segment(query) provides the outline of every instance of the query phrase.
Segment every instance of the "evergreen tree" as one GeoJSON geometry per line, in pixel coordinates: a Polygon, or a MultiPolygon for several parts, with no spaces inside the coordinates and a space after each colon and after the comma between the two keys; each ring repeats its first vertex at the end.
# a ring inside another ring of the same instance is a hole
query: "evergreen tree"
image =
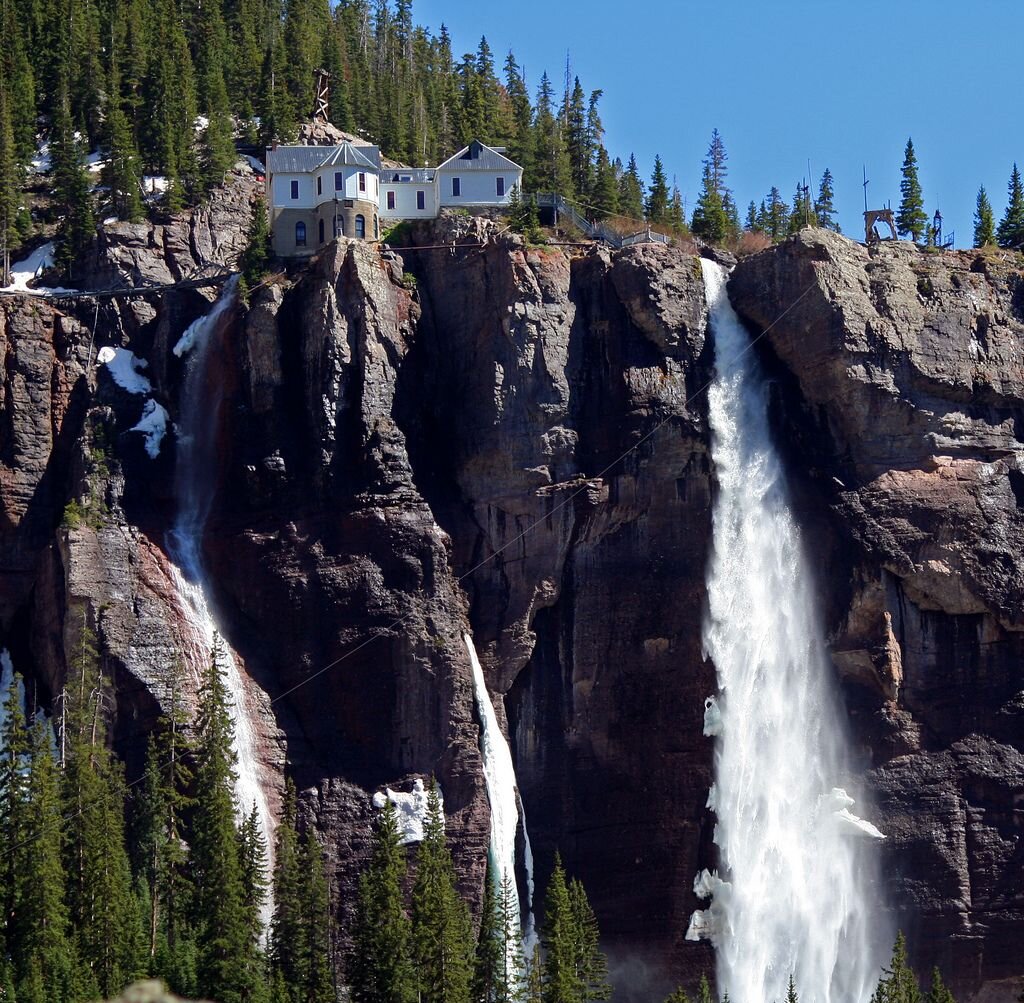
{"type": "Polygon", "coordinates": [[[532,131],[532,109],[528,91],[520,68],[516,62],[514,55],[510,49],[504,66],[505,80],[505,88],[511,111],[512,130],[507,145],[508,156],[524,169],[524,177],[532,176],[532,158],[533,154],[532,131]]]}
{"type": "Polygon", "coordinates": [[[685,214],[681,193],[677,185],[673,185],[671,202],[669,207],[668,224],[676,235],[682,235],[688,233],[688,227],[686,223],[685,214]]]}
{"type": "Polygon", "coordinates": [[[195,804],[191,859],[194,883],[194,922],[199,932],[199,979],[205,993],[223,1003],[240,1003],[251,995],[257,978],[250,910],[246,902],[239,836],[235,823],[233,725],[229,709],[229,699],[220,665],[222,658],[219,638],[215,640],[200,692],[196,755],[195,804]]]}
{"type": "Polygon", "coordinates": [[[903,166],[901,170],[902,178],[900,185],[901,193],[901,202],[896,216],[897,230],[902,235],[910,235],[913,240],[919,243],[924,235],[928,220],[924,208],[921,186],[918,177],[917,162],[912,140],[908,138],[903,166]]]}
{"type": "Polygon", "coordinates": [[[691,221],[691,229],[694,234],[709,243],[720,243],[726,238],[729,228],[729,220],[722,203],[721,195],[715,184],[710,164],[704,163],[701,191],[691,221]]]}
{"type": "Polygon", "coordinates": [[[593,190],[591,196],[594,217],[599,220],[607,218],[618,211],[619,203],[619,188],[614,169],[608,158],[607,152],[602,146],[598,151],[593,190]]]}
{"type": "Polygon", "coordinates": [[[0,285],[7,285],[9,281],[10,252],[20,244],[17,226],[20,202],[22,174],[16,159],[14,136],[5,85],[0,81],[0,285]]]}
{"type": "Polygon", "coordinates": [[[307,829],[301,842],[299,863],[301,879],[302,935],[300,942],[298,991],[303,1003],[334,1003],[337,998],[331,966],[331,923],[329,893],[322,849],[311,831],[307,829]]]}
{"type": "Polygon", "coordinates": [[[932,976],[929,990],[925,997],[926,1003],[956,1003],[955,998],[949,988],[945,985],[940,970],[935,966],[932,971],[932,976]]]}
{"type": "Polygon", "coordinates": [[[405,871],[404,856],[400,845],[395,807],[387,799],[377,822],[370,862],[359,883],[352,933],[353,951],[349,961],[348,974],[354,1003],[413,1003],[416,999],[416,978],[412,967],[409,921],[403,908],[401,884],[405,871]]]}
{"type": "Polygon", "coordinates": [[[803,182],[799,182],[796,187],[792,208],[789,219],[788,231],[791,235],[806,226],[815,225],[817,218],[811,202],[809,186],[803,182]]]}
{"type": "Polygon", "coordinates": [[[250,811],[244,818],[238,832],[240,861],[245,912],[245,923],[250,935],[250,945],[255,958],[263,933],[261,911],[266,899],[268,886],[266,845],[257,807],[254,801],[250,811]]]}
{"type": "Polygon", "coordinates": [[[548,75],[544,74],[541,79],[537,99],[533,131],[533,177],[524,183],[528,190],[555,192],[571,198],[574,193],[570,163],[560,119],[554,114],[553,105],[554,94],[548,75]]]}
{"type": "Polygon", "coordinates": [[[541,928],[541,944],[544,950],[544,978],[543,1003],[581,1003],[582,999],[576,968],[578,940],[578,932],[565,873],[560,857],[556,852],[554,869],[547,887],[544,902],[544,921],[541,928]]]}
{"type": "Polygon", "coordinates": [[[759,217],[755,203],[752,199],[748,205],[745,220],[745,229],[750,232],[759,232],[760,228],[759,223],[759,217]]]}
{"type": "Polygon", "coordinates": [[[63,780],[64,813],[69,817],[65,832],[65,854],[68,879],[67,897],[81,961],[90,968],[100,993],[110,997],[140,973],[138,911],[132,892],[131,873],[124,840],[124,788],[121,769],[108,750],[106,720],[113,701],[101,676],[96,638],[84,617],[69,663],[69,674],[63,702],[65,764],[63,780]]]}
{"type": "Polygon", "coordinates": [[[691,1003],[690,997],[688,995],[682,987],[678,987],[666,998],[665,1003],[691,1003]]]}
{"type": "Polygon", "coordinates": [[[996,241],[994,215],[993,210],[985,189],[984,185],[981,185],[978,192],[974,220],[974,233],[973,246],[978,248],[990,245],[995,245],[996,241]]]}
{"type": "Polygon", "coordinates": [[[472,937],[468,910],[456,891],[454,866],[445,840],[444,820],[435,783],[432,778],[428,791],[424,836],[417,855],[416,879],[412,889],[411,932],[412,952],[418,978],[419,998],[422,1003],[468,1003],[472,968],[472,937]]]}
{"type": "Polygon", "coordinates": [[[275,972],[280,973],[284,984],[290,986],[297,985],[300,979],[300,947],[302,940],[302,878],[296,814],[297,809],[294,782],[289,778],[286,783],[285,797],[275,839],[274,874],[274,907],[269,940],[271,962],[275,972]]]}
{"type": "Polygon", "coordinates": [[[791,973],[789,978],[786,997],[786,1003],[799,1003],[799,998],[797,993],[793,974],[791,973]]]}
{"type": "Polygon", "coordinates": [[[607,962],[599,947],[599,932],[596,919],[581,882],[573,878],[569,886],[569,897],[576,938],[576,955],[575,970],[582,1000],[608,1000],[611,996],[611,986],[608,980],[607,962]]]}
{"type": "Polygon", "coordinates": [[[713,1003],[713,998],[709,982],[707,978],[706,974],[702,974],[699,986],[698,995],[698,1003],[713,1003]]]}
{"type": "Polygon", "coordinates": [[[487,862],[480,918],[480,926],[476,945],[472,991],[473,1003],[494,1003],[504,996],[499,987],[504,966],[504,953],[503,918],[500,907],[500,889],[492,859],[489,853],[487,862]]]}
{"type": "Polygon", "coordinates": [[[574,191],[582,197],[588,197],[593,185],[594,152],[591,134],[588,126],[587,109],[584,92],[577,75],[566,106],[566,143],[574,191]]]}
{"type": "Polygon", "coordinates": [[[840,226],[835,219],[833,180],[830,170],[826,168],[820,181],[818,196],[814,204],[814,210],[818,226],[837,232],[841,232],[840,226]]]}
{"type": "Polygon", "coordinates": [[[1022,185],[1020,173],[1016,164],[1014,163],[1008,187],[1008,204],[1003,218],[1000,222],[997,233],[999,246],[1006,248],[1024,248],[1024,189],[1022,185]]]}
{"type": "Polygon", "coordinates": [[[871,999],[873,1003],[923,1003],[916,976],[907,961],[906,941],[901,931],[895,941],[891,960],[888,968],[884,968],[882,976],[871,999]]]}
{"type": "Polygon", "coordinates": [[[618,212],[632,221],[641,222],[644,217],[644,193],[635,156],[631,153],[627,167],[619,179],[618,212]]]}
{"type": "Polygon", "coordinates": [[[764,223],[764,232],[775,242],[782,240],[788,232],[789,220],[788,208],[777,187],[773,186],[768,195],[764,223]]]}
{"type": "Polygon", "coordinates": [[[61,239],[56,258],[57,262],[65,271],[93,235],[95,227],[88,173],[85,168],[79,143],[74,134],[67,92],[64,88],[58,102],[50,147],[55,203],[63,218],[59,233],[61,239]]]}
{"type": "Polygon", "coordinates": [[[650,186],[645,207],[647,220],[652,223],[664,225],[668,222],[670,203],[670,195],[666,175],[660,157],[656,154],[650,186]]]}

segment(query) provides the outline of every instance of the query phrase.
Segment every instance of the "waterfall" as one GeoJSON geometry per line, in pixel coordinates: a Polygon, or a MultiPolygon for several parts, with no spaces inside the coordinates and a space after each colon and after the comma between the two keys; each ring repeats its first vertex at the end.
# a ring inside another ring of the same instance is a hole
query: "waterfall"
{"type": "Polygon", "coordinates": [[[716,362],[715,378],[709,392],[711,450],[718,488],[713,507],[713,547],[707,575],[708,605],[703,634],[704,653],[716,666],[720,696],[705,703],[705,734],[715,736],[715,782],[707,804],[717,812],[716,838],[723,874],[702,872],[693,885],[699,898],[712,898],[711,906],[694,914],[687,939],[709,938],[716,947],[719,993],[741,1003],[783,1001],[791,973],[802,1003],[859,1003],[869,996],[880,970],[871,876],[874,859],[870,837],[883,838],[872,825],[848,811],[854,800],[835,785],[847,770],[846,737],[830,681],[830,666],[816,610],[807,562],[790,507],[781,462],[769,436],[766,387],[746,334],[726,294],[727,273],[719,264],[702,260],[716,362]]]}
{"type": "Polygon", "coordinates": [[[533,913],[533,856],[526,828],[525,812],[518,792],[510,748],[499,726],[472,638],[469,634],[464,634],[464,641],[472,664],[475,700],[481,724],[481,751],[491,817],[490,857],[498,882],[509,876],[517,897],[516,906],[522,913],[515,881],[516,857],[515,849],[517,829],[521,822],[524,836],[524,863],[527,874],[527,912],[524,928],[524,950],[531,951],[535,937],[535,923],[533,913]]]}
{"type": "MultiPolygon", "coordinates": [[[[238,276],[232,276],[209,312],[192,323],[173,348],[177,356],[190,353],[180,402],[175,476],[176,518],[166,540],[173,563],[172,574],[192,638],[191,662],[195,665],[206,665],[220,632],[209,604],[210,584],[202,553],[203,534],[216,489],[218,459],[216,434],[223,391],[215,373],[209,371],[208,360],[215,345],[219,319],[234,304],[238,276]]],[[[273,853],[273,819],[259,774],[256,734],[241,671],[229,647],[222,640],[217,649],[217,660],[230,695],[230,711],[233,721],[236,780],[235,790],[238,812],[247,816],[255,803],[269,855],[273,853]]],[[[267,930],[273,905],[268,894],[261,916],[267,930]]]]}

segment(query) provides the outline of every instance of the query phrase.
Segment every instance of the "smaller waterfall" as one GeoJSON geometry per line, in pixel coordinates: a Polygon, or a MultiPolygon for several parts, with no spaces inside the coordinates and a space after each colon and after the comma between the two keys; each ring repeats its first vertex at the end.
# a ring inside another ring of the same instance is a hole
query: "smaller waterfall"
{"type": "MultiPolygon", "coordinates": [[[[175,345],[174,352],[179,356],[190,354],[180,402],[175,489],[179,510],[166,540],[173,563],[172,574],[193,641],[191,655],[193,665],[206,665],[220,633],[208,602],[210,585],[202,553],[203,534],[215,494],[218,463],[216,435],[223,395],[221,386],[208,366],[221,316],[234,304],[238,277],[233,275],[208,313],[193,322],[175,345]]],[[[268,853],[272,857],[274,822],[259,774],[256,735],[243,676],[228,646],[222,642],[217,647],[217,661],[230,694],[234,733],[234,750],[237,758],[235,791],[239,813],[248,814],[255,803],[268,853]]],[[[273,907],[269,894],[262,913],[263,924],[268,929],[273,907]]]]}
{"type": "MultiPolygon", "coordinates": [[[[521,799],[518,794],[514,767],[509,746],[499,726],[472,638],[469,634],[464,634],[464,641],[472,664],[475,700],[481,723],[481,751],[491,816],[490,854],[499,882],[509,875],[515,889],[516,833],[521,820],[524,837],[524,855],[527,874],[527,912],[524,928],[524,949],[531,950],[536,936],[533,912],[533,857],[526,826],[525,809],[520,815],[521,799]]],[[[517,891],[517,905],[522,913],[517,891]]]]}

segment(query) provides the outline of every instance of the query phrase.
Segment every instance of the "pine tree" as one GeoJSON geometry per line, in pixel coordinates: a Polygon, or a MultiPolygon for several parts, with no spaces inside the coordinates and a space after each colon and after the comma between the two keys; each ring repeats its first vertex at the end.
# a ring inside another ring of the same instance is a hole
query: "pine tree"
{"type": "Polygon", "coordinates": [[[474,972],[472,986],[472,998],[475,1003],[496,1003],[503,995],[500,985],[504,963],[503,917],[501,913],[499,898],[501,890],[491,856],[488,855],[480,917],[480,924],[475,953],[474,972]]]}
{"type": "Polygon", "coordinates": [[[254,802],[250,811],[244,818],[238,831],[240,860],[246,926],[249,932],[252,955],[256,956],[263,933],[261,911],[267,896],[267,851],[257,806],[254,802]]]}
{"type": "Polygon", "coordinates": [[[524,169],[524,177],[532,176],[533,143],[532,138],[532,109],[528,91],[520,68],[516,62],[513,52],[510,49],[504,66],[505,80],[505,87],[511,109],[512,129],[507,145],[508,155],[524,169]]]}
{"type": "Polygon", "coordinates": [[[199,979],[205,993],[223,1003],[241,1003],[251,993],[255,975],[249,912],[246,901],[233,794],[236,777],[234,770],[233,725],[229,709],[229,699],[221,669],[221,641],[216,638],[201,688],[197,733],[194,818],[191,859],[194,879],[194,921],[199,933],[199,979]]]}
{"type": "Polygon", "coordinates": [[[560,119],[553,112],[553,91],[548,75],[544,74],[541,79],[537,98],[533,132],[533,177],[524,183],[529,190],[555,192],[571,198],[574,193],[570,164],[560,119]]]}
{"type": "Polygon", "coordinates": [[[665,1003],[691,1003],[690,997],[688,995],[682,987],[678,987],[666,998],[665,1003]]]}
{"type": "Polygon", "coordinates": [[[956,1003],[955,997],[949,988],[945,985],[940,970],[935,966],[932,971],[932,976],[929,990],[925,997],[926,1003],[956,1003]]]}
{"type": "Polygon", "coordinates": [[[660,157],[656,155],[645,208],[647,220],[652,223],[664,225],[668,222],[670,203],[670,195],[666,175],[660,157]]]}
{"type": "Polygon", "coordinates": [[[1016,163],[1014,163],[1008,187],[1008,204],[1003,218],[1000,222],[997,233],[999,246],[1006,248],[1024,248],[1024,187],[1022,187],[1021,177],[1016,163]]]}
{"type": "Polygon", "coordinates": [[[985,189],[984,185],[980,185],[978,192],[974,220],[974,231],[973,246],[979,248],[991,245],[995,245],[996,241],[994,215],[993,210],[985,189]]]}
{"type": "Polygon", "coordinates": [[[907,960],[907,950],[904,935],[900,931],[895,941],[891,960],[888,968],[884,968],[882,976],[871,999],[873,1003],[922,1003],[922,998],[916,977],[907,960]]]}
{"type": "Polygon", "coordinates": [[[108,750],[106,719],[113,701],[100,671],[96,637],[84,617],[69,663],[68,679],[63,703],[65,763],[63,781],[64,810],[69,819],[65,832],[65,855],[68,880],[67,897],[81,960],[91,969],[101,995],[112,996],[139,973],[139,913],[132,892],[131,873],[124,840],[124,785],[120,766],[108,750]]]}
{"type": "Polygon", "coordinates": [[[271,961],[274,971],[280,973],[284,983],[289,986],[297,985],[300,978],[300,947],[302,940],[302,881],[296,813],[296,794],[294,784],[290,777],[286,784],[285,797],[276,834],[274,862],[274,910],[269,939],[271,961]]]}
{"type": "Polygon", "coordinates": [[[22,174],[16,158],[14,135],[5,84],[0,81],[0,286],[9,284],[8,272],[11,252],[20,243],[17,224],[19,212],[22,174]]]}
{"type": "Polygon", "coordinates": [[[424,837],[417,854],[416,877],[413,887],[411,915],[412,951],[419,983],[419,999],[424,1003],[468,1003],[472,968],[472,938],[468,910],[456,891],[454,866],[445,840],[444,820],[435,783],[432,778],[428,791],[424,837]]]}
{"type": "Polygon", "coordinates": [[[788,232],[792,234],[797,232],[804,227],[816,224],[816,216],[811,202],[809,186],[802,181],[797,184],[788,226],[788,232]]]}
{"type": "Polygon", "coordinates": [[[301,878],[302,936],[300,941],[298,990],[303,1003],[335,1003],[337,996],[331,965],[331,942],[332,936],[329,893],[322,849],[311,830],[307,829],[301,842],[299,864],[301,878]]]}
{"type": "Polygon", "coordinates": [[[608,980],[607,961],[599,946],[599,933],[597,921],[581,882],[574,878],[569,885],[569,898],[576,935],[576,958],[575,969],[582,1001],[605,1000],[611,998],[611,986],[608,980]]]}
{"type": "Polygon", "coordinates": [[[836,232],[841,232],[840,226],[835,219],[833,180],[830,170],[826,168],[820,181],[818,196],[814,204],[814,210],[817,220],[817,226],[836,232]]]}
{"type": "Polygon", "coordinates": [[[789,977],[786,998],[786,1003],[799,1003],[799,998],[797,993],[793,974],[791,973],[789,977]]]}
{"type": "Polygon", "coordinates": [[[63,218],[59,232],[61,239],[56,258],[58,263],[66,272],[75,258],[93,235],[95,229],[89,180],[78,141],[75,137],[66,87],[61,90],[50,145],[55,202],[63,218]]]}
{"type": "Polygon", "coordinates": [[[104,181],[108,187],[113,211],[118,218],[133,222],[139,221],[144,216],[141,195],[141,175],[138,156],[128,119],[117,101],[110,111],[107,123],[110,147],[103,175],[104,181]]]}
{"type": "Polygon", "coordinates": [[[347,966],[353,1003],[412,1003],[416,998],[416,978],[412,967],[409,921],[403,908],[401,884],[405,871],[404,856],[400,845],[395,807],[388,799],[377,821],[370,862],[359,883],[352,933],[353,951],[347,966]]]}
{"type": "Polygon", "coordinates": [[[584,92],[577,76],[566,106],[566,142],[574,190],[582,197],[587,197],[593,185],[594,152],[592,139],[588,127],[587,112],[584,92]]]}
{"type": "Polygon", "coordinates": [[[698,995],[698,1003],[713,1003],[713,998],[709,982],[707,978],[706,974],[702,974],[699,986],[698,995]]]}
{"type": "Polygon", "coordinates": [[[631,153],[627,167],[619,179],[618,212],[630,220],[638,222],[642,221],[644,216],[643,204],[644,200],[643,186],[639,176],[639,172],[635,156],[631,153]]]}
{"type": "Polygon", "coordinates": [[[902,199],[896,217],[898,232],[902,235],[910,235],[913,240],[919,243],[924,235],[928,220],[924,208],[921,186],[918,177],[917,162],[912,140],[908,138],[903,166],[901,170],[902,178],[900,185],[902,199]]]}
{"type": "Polygon", "coordinates": [[[766,208],[764,232],[775,242],[782,240],[787,234],[789,223],[789,214],[787,206],[777,187],[773,186],[768,194],[766,208]]]}
{"type": "Polygon", "coordinates": [[[701,190],[691,221],[691,229],[694,234],[709,243],[720,243],[725,239],[729,229],[729,220],[722,203],[721,195],[716,186],[710,165],[705,163],[703,173],[701,190]]]}
{"type": "Polygon", "coordinates": [[[594,217],[599,220],[607,218],[618,211],[619,201],[619,189],[614,169],[608,158],[607,152],[602,146],[598,152],[595,173],[595,180],[591,197],[594,217]]]}

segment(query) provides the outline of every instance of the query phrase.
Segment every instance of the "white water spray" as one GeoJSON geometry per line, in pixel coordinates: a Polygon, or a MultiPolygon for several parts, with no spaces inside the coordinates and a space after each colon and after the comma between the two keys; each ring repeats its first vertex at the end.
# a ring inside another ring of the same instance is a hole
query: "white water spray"
{"type": "Polygon", "coordinates": [[[769,438],[766,389],[746,333],[727,299],[725,269],[702,259],[716,358],[716,375],[708,396],[712,454],[718,485],[713,511],[713,550],[708,573],[709,608],[704,627],[704,650],[717,669],[720,696],[705,703],[705,734],[715,735],[715,784],[708,798],[718,817],[715,834],[724,874],[701,872],[694,885],[698,898],[713,898],[709,908],[693,914],[687,939],[709,938],[716,946],[719,992],[741,1003],[783,1001],[791,973],[803,1003],[858,1003],[868,998],[879,973],[874,910],[870,891],[871,843],[857,836],[882,836],[875,827],[849,812],[852,799],[834,785],[846,769],[845,733],[831,693],[830,671],[798,530],[790,509],[780,460],[769,438]]]}
{"type": "MultiPolygon", "coordinates": [[[[232,276],[208,313],[191,324],[173,350],[179,356],[191,351],[181,397],[175,477],[175,493],[178,504],[177,516],[166,541],[173,563],[172,574],[193,641],[192,664],[206,665],[219,631],[208,602],[209,582],[202,554],[203,534],[215,492],[218,463],[216,432],[222,397],[221,387],[208,371],[208,361],[220,318],[235,302],[237,276],[232,276]]],[[[273,819],[260,777],[255,730],[242,675],[229,647],[222,640],[218,649],[218,663],[230,695],[230,710],[234,727],[234,749],[237,759],[235,792],[239,814],[247,816],[255,803],[269,856],[273,851],[273,819]]],[[[274,905],[268,895],[261,916],[267,930],[274,905]]]]}
{"type": "Polygon", "coordinates": [[[520,816],[521,800],[518,793],[514,768],[509,746],[499,726],[472,637],[465,633],[464,640],[473,670],[474,694],[481,725],[481,751],[491,816],[491,832],[490,851],[493,866],[499,882],[508,876],[517,897],[516,906],[522,916],[515,880],[516,855],[515,850],[517,828],[521,820],[524,836],[524,862],[527,874],[527,912],[523,933],[525,951],[531,951],[536,934],[533,912],[533,856],[526,828],[525,808],[520,816]]]}

